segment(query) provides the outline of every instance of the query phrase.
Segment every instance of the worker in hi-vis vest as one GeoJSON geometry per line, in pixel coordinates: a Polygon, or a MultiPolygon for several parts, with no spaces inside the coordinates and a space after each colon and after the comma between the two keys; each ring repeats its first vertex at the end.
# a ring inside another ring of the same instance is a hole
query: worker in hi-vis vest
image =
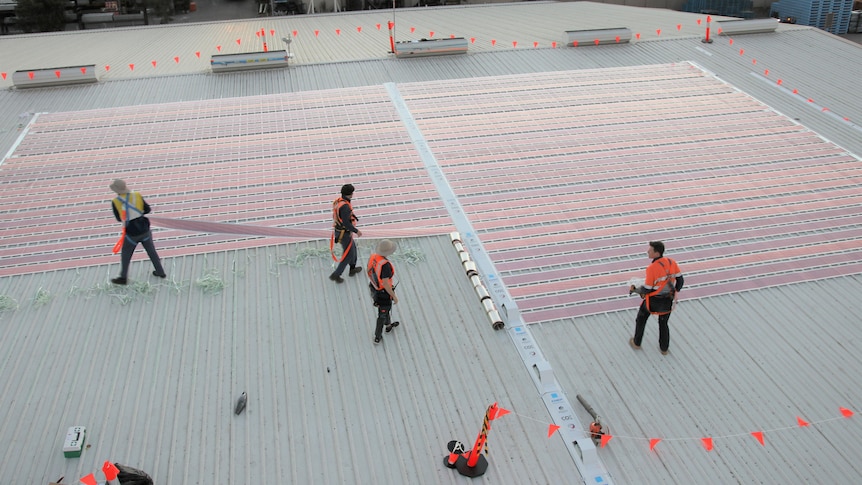
{"type": "Polygon", "coordinates": [[[144,215],[151,212],[151,208],[139,193],[129,191],[124,180],[116,179],[108,187],[118,195],[112,201],[112,210],[116,219],[124,224],[124,232],[121,253],[121,269],[120,276],[111,280],[112,284],[123,285],[127,284],[129,265],[134,252],[139,243],[143,245],[154,267],[153,275],[165,279],[166,274],[162,266],[159,256],[153,243],[149,220],[144,215]]]}
{"type": "Polygon", "coordinates": [[[368,262],[367,273],[370,281],[369,286],[374,304],[378,311],[373,343],[378,344],[382,341],[382,334],[385,327],[386,334],[399,325],[399,321],[391,322],[391,311],[393,304],[399,303],[395,291],[394,277],[395,273],[394,266],[387,258],[393,254],[397,248],[396,244],[385,238],[378,243],[368,262]]]}
{"type": "Polygon", "coordinates": [[[362,267],[357,266],[358,253],[353,234],[360,238],[363,234],[355,225],[358,219],[354,214],[351,201],[355,189],[352,184],[344,184],[341,189],[341,196],[334,201],[332,210],[333,226],[333,235],[329,245],[334,258],[339,264],[329,278],[339,284],[345,282],[340,274],[349,266],[349,276],[354,276],[362,271],[362,267]],[[340,259],[336,257],[333,250],[335,243],[341,243],[342,253],[340,259]]]}
{"type": "Polygon", "coordinates": [[[658,314],[659,332],[659,349],[664,356],[668,353],[670,339],[668,321],[675,304],[677,293],[684,287],[684,279],[678,264],[673,259],[664,257],[665,245],[660,241],[650,241],[646,255],[652,260],[646,270],[646,274],[643,286],[630,285],[629,293],[638,293],[643,299],[636,317],[634,337],[630,338],[630,345],[635,349],[640,349],[646,323],[651,314],[658,314]]]}

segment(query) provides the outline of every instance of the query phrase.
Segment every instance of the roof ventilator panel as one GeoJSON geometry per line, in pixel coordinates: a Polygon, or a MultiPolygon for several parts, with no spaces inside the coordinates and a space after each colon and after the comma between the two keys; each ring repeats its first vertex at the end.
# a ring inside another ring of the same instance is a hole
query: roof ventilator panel
{"type": "Polygon", "coordinates": [[[20,88],[43,87],[97,82],[96,71],[95,64],[87,65],[15,71],[12,76],[13,83],[15,87],[20,88]]]}
{"type": "Polygon", "coordinates": [[[570,47],[589,45],[614,44],[627,43],[631,40],[632,36],[631,30],[624,27],[618,28],[594,29],[565,31],[566,37],[566,45],[570,47]]]}
{"type": "Polygon", "coordinates": [[[395,44],[395,58],[418,57],[458,54],[467,53],[468,45],[466,38],[460,37],[453,38],[433,39],[425,39],[397,42],[395,44]]]}
{"type": "Polygon", "coordinates": [[[211,58],[211,68],[212,72],[226,72],[244,70],[287,67],[289,56],[285,50],[278,50],[274,51],[213,55],[211,58]]]}
{"type": "Polygon", "coordinates": [[[779,22],[776,18],[766,18],[764,19],[742,20],[726,20],[718,21],[717,25],[719,29],[719,35],[733,35],[746,34],[774,32],[778,26],[779,22]]]}

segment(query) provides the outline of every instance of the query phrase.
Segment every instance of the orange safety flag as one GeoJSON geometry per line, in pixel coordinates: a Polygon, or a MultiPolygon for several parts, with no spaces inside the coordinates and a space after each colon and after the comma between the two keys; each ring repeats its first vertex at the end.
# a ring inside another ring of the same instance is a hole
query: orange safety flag
{"type": "Polygon", "coordinates": [[[120,252],[123,246],[126,234],[125,226],[124,226],[121,232],[121,234],[119,238],[115,244],[112,249],[113,254],[116,254],[120,252]]]}
{"type": "Polygon", "coordinates": [[[125,219],[125,211],[121,211],[121,218],[124,223],[120,236],[118,240],[115,244],[112,249],[113,254],[117,254],[121,251],[125,238],[126,234],[125,219]]]}

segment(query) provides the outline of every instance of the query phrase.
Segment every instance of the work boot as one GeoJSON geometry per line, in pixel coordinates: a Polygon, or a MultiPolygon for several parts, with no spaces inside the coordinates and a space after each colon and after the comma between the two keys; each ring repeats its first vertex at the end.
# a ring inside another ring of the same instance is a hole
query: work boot
{"type": "Polygon", "coordinates": [[[374,339],[373,341],[375,345],[379,344],[382,340],[382,337],[374,337],[374,339]]]}
{"type": "Polygon", "coordinates": [[[664,355],[668,355],[669,351],[670,350],[662,350],[660,349],[661,354],[664,355]]]}
{"type": "Polygon", "coordinates": [[[126,285],[127,283],[127,278],[119,277],[111,279],[111,283],[118,285],[126,285]]]}
{"type": "Polygon", "coordinates": [[[398,321],[396,321],[385,327],[385,331],[386,333],[390,333],[393,329],[399,325],[401,323],[398,321]]]}
{"type": "Polygon", "coordinates": [[[361,272],[362,271],[362,267],[357,266],[349,269],[349,276],[351,276],[351,277],[361,272]]]}
{"type": "Polygon", "coordinates": [[[344,279],[337,275],[333,274],[329,276],[329,279],[336,282],[336,283],[340,284],[344,282],[344,279]]]}
{"type": "Polygon", "coordinates": [[[158,272],[154,271],[152,273],[153,275],[163,279],[166,278],[166,274],[159,274],[158,272]]]}
{"type": "Polygon", "coordinates": [[[633,337],[631,337],[629,342],[631,347],[636,350],[642,349],[641,348],[641,346],[635,344],[634,341],[633,337]]]}

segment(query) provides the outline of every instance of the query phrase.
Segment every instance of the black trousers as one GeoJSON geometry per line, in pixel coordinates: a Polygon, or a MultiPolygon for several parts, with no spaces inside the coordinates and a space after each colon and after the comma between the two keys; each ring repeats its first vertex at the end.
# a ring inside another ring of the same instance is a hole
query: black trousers
{"type": "MultiPolygon", "coordinates": [[[[646,301],[644,300],[639,309],[635,322],[634,344],[639,346],[641,345],[646,324],[650,314],[646,307],[646,301]]],[[[658,316],[659,332],[659,346],[661,351],[667,351],[669,347],[669,329],[668,322],[671,314],[669,313],[658,316]]]]}
{"type": "Polygon", "coordinates": [[[378,311],[374,336],[381,339],[384,327],[391,324],[391,318],[392,300],[388,293],[384,290],[379,291],[375,290],[369,285],[371,291],[374,304],[378,311]]]}
{"type": "Polygon", "coordinates": [[[358,252],[355,244],[351,244],[353,241],[352,232],[345,232],[340,241],[343,251],[347,251],[347,254],[342,253],[342,259],[339,263],[336,269],[332,274],[336,276],[341,276],[341,275],[349,264],[351,269],[357,265],[358,257],[358,252]]]}
{"type": "Polygon", "coordinates": [[[148,256],[152,263],[155,271],[161,275],[165,274],[160,259],[153,242],[151,232],[147,231],[146,233],[135,236],[130,236],[126,235],[121,252],[121,269],[120,278],[127,278],[130,263],[133,255],[138,244],[143,245],[146,251],[148,256]]]}

